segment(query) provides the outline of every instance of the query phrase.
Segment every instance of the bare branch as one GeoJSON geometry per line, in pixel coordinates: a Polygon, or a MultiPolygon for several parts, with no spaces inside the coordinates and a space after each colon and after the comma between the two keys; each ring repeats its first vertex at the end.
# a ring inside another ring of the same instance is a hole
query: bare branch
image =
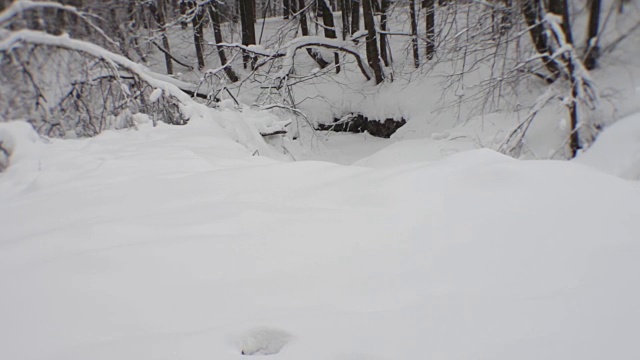
{"type": "Polygon", "coordinates": [[[5,27],[7,22],[8,22],[19,14],[28,10],[40,8],[51,8],[65,11],[74,14],[85,22],[105,39],[113,45],[118,46],[118,43],[110,38],[103,30],[88,19],[87,16],[96,16],[84,12],[78,11],[75,7],[54,2],[37,2],[29,0],[16,0],[4,11],[0,15],[0,27],[5,27]]]}
{"type": "Polygon", "coordinates": [[[177,58],[172,54],[156,42],[152,40],[151,43],[157,47],[160,51],[169,56],[172,60],[181,65],[189,69],[190,70],[194,70],[193,66],[187,64],[177,58]]]}
{"type": "Polygon", "coordinates": [[[262,62],[262,64],[273,59],[280,58],[285,58],[285,63],[283,66],[283,73],[287,74],[291,72],[293,65],[292,60],[297,50],[312,47],[319,47],[342,51],[351,55],[354,57],[360,70],[367,80],[372,79],[371,71],[364,61],[356,48],[344,41],[336,39],[329,39],[317,36],[301,36],[290,41],[280,49],[274,52],[263,51],[254,46],[246,46],[238,44],[221,43],[216,45],[231,48],[237,48],[247,52],[268,58],[262,62]]]}

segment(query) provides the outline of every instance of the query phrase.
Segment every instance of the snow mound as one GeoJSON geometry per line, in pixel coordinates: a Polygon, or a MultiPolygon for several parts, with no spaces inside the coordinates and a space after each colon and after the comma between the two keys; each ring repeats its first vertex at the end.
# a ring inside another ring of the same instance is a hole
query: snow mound
{"type": "Polygon", "coordinates": [[[163,90],[160,88],[155,88],[149,96],[149,100],[151,103],[155,103],[156,102],[161,98],[163,94],[163,90]]]}
{"type": "Polygon", "coordinates": [[[620,120],[605,129],[598,137],[594,144],[586,151],[578,156],[574,161],[583,164],[587,165],[613,175],[630,180],[640,180],[640,113],[620,120]]]}
{"type": "Polygon", "coordinates": [[[430,139],[414,139],[399,141],[367,157],[353,163],[354,166],[373,167],[388,167],[419,162],[434,161],[442,159],[450,155],[463,151],[475,149],[474,143],[467,141],[461,141],[449,140],[446,138],[438,138],[435,136],[430,139]]]}
{"type": "Polygon", "coordinates": [[[12,156],[20,154],[21,141],[37,151],[22,154],[0,177],[0,358],[85,360],[240,359],[242,352],[278,359],[493,359],[497,360],[638,359],[637,328],[640,318],[640,262],[640,186],[572,162],[516,160],[487,149],[461,152],[439,161],[378,168],[349,167],[320,162],[281,162],[252,155],[222,131],[215,121],[198,120],[186,126],[141,126],[139,131],[108,131],[94,138],[30,143],[22,125],[9,124],[17,145],[12,156]]]}
{"type": "Polygon", "coordinates": [[[435,161],[443,159],[451,155],[471,150],[483,148],[493,149],[498,148],[505,133],[502,129],[506,128],[508,123],[513,121],[513,114],[493,113],[482,116],[471,117],[465,124],[460,124],[451,128],[450,124],[441,124],[441,131],[426,133],[418,131],[422,125],[418,122],[411,121],[396,132],[391,138],[397,142],[365,158],[356,161],[353,165],[367,167],[389,167],[413,163],[435,161]]]}
{"type": "Polygon", "coordinates": [[[42,140],[31,126],[31,125],[23,121],[12,121],[5,123],[0,123],[0,171],[7,168],[10,163],[16,164],[23,159],[28,159],[29,156],[42,140]]]}

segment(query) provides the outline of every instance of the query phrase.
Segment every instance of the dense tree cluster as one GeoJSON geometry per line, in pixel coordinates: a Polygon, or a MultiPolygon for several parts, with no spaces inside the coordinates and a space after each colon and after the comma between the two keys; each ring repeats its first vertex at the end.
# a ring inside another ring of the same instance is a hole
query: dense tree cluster
{"type": "MultiPolygon", "coordinates": [[[[570,148],[573,155],[590,140],[596,126],[580,120],[580,105],[593,103],[597,97],[587,71],[596,68],[603,53],[600,37],[603,8],[600,0],[576,1],[564,0],[495,0],[491,1],[451,0],[115,0],[106,2],[99,0],[16,1],[0,0],[0,44],[13,34],[24,30],[86,41],[138,63],[146,63],[158,53],[164,61],[164,72],[180,82],[180,73],[193,72],[199,74],[196,80],[184,80],[180,85],[183,91],[214,105],[222,94],[232,95],[231,89],[239,90],[248,81],[257,81],[272,94],[279,93],[281,105],[295,109],[295,102],[287,103],[285,89],[312,75],[296,73],[296,51],[303,49],[322,74],[337,73],[350,66],[377,85],[410,72],[403,62],[393,61],[404,56],[394,53],[391,40],[405,44],[411,59],[409,68],[426,77],[439,62],[453,64],[442,91],[458,91],[465,74],[480,66],[490,66],[493,76],[477,84],[477,96],[486,96],[525,79],[541,79],[551,87],[567,88],[551,96],[562,97],[571,117],[570,148]],[[572,14],[577,8],[590,14],[584,44],[574,44],[572,14]],[[265,30],[266,18],[284,19],[280,28],[266,37],[265,30]],[[185,42],[192,44],[189,55],[185,51],[185,42]],[[518,58],[507,58],[506,53],[520,54],[518,58]],[[400,27],[391,28],[391,19],[400,27]]],[[[135,73],[112,66],[109,61],[70,49],[27,42],[24,47],[0,46],[3,83],[19,84],[11,89],[13,96],[0,99],[3,118],[26,117],[49,135],[66,135],[70,130],[81,136],[96,134],[107,125],[107,117],[114,119],[149,106],[144,101],[145,85],[135,73]],[[51,80],[36,74],[56,59],[67,64],[65,71],[74,75],[56,91],[51,80]],[[86,115],[80,126],[54,126],[60,119],[79,112],[86,115]]],[[[529,124],[523,123],[514,132],[505,146],[504,152],[514,152],[529,124]]],[[[159,120],[181,123],[176,111],[170,111],[171,115],[159,120]]],[[[624,0],[620,0],[616,11],[624,11],[624,0]]],[[[537,111],[533,103],[531,120],[537,111]]],[[[548,101],[548,93],[539,102],[548,101]]]]}

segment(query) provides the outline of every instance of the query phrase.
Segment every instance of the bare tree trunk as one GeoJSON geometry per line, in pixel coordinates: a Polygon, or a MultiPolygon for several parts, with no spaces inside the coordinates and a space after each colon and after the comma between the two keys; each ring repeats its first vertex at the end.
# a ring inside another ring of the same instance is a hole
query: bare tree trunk
{"type": "Polygon", "coordinates": [[[384,78],[380,61],[374,15],[373,12],[372,0],[362,0],[363,9],[362,11],[364,20],[365,30],[367,31],[366,42],[366,46],[367,60],[369,65],[373,71],[376,82],[376,84],[380,84],[384,79],[384,78]]]}
{"type": "Polygon", "coordinates": [[[412,38],[411,39],[412,48],[414,63],[414,67],[418,68],[420,64],[419,52],[418,39],[418,33],[417,20],[416,7],[415,0],[410,0],[409,2],[411,33],[412,38]]]}
{"type": "Polygon", "coordinates": [[[283,18],[285,19],[289,19],[290,13],[290,0],[283,0],[283,18]]]}
{"type": "Polygon", "coordinates": [[[550,57],[551,51],[549,43],[549,39],[542,23],[542,5],[541,0],[524,0],[522,3],[522,10],[525,21],[530,29],[529,32],[534,46],[538,54],[542,55],[542,61],[547,70],[549,71],[550,75],[547,79],[547,82],[553,82],[559,75],[559,68],[555,61],[550,57]]]}
{"type": "MultiPolygon", "coordinates": [[[[108,21],[110,25],[111,29],[119,45],[120,52],[128,56],[127,48],[125,42],[125,35],[122,31],[120,27],[120,22],[118,19],[118,14],[115,7],[109,7],[109,14],[108,21]]],[[[164,25],[158,25],[162,32],[164,25]]],[[[157,0],[160,2],[163,0],[157,0]]]]}
{"type": "Polygon", "coordinates": [[[573,40],[571,28],[571,23],[569,13],[569,6],[567,0],[549,0],[549,5],[548,10],[553,13],[562,17],[562,28],[566,38],[567,43],[573,44],[573,40]]]}
{"type": "Polygon", "coordinates": [[[349,36],[350,32],[351,24],[350,26],[351,4],[352,4],[351,0],[340,0],[341,8],[342,28],[342,32],[343,40],[347,40],[349,36]]]}
{"type": "Polygon", "coordinates": [[[360,4],[362,0],[348,0],[346,1],[351,1],[351,36],[360,30],[360,4]]]}
{"type": "MultiPolygon", "coordinates": [[[[299,10],[301,32],[303,36],[309,36],[309,31],[308,24],[306,16],[307,11],[305,9],[306,7],[305,0],[298,0],[298,4],[299,10]]],[[[325,60],[322,57],[318,52],[313,49],[307,48],[307,52],[313,59],[317,63],[320,68],[324,68],[330,64],[325,60]]]]}
{"type": "MultiPolygon", "coordinates": [[[[569,54],[562,57],[566,65],[571,87],[571,98],[567,105],[570,115],[570,126],[571,130],[569,147],[572,155],[572,158],[576,156],[578,152],[581,148],[581,144],[579,134],[579,119],[577,99],[579,94],[578,81],[575,69],[574,57],[569,54]]],[[[569,12],[567,0],[550,0],[549,5],[549,11],[562,17],[562,22],[561,26],[567,44],[573,44],[573,40],[571,32],[571,25],[569,16],[569,12]]],[[[557,39],[559,44],[561,43],[560,39],[557,39]]]]}
{"type": "MultiPolygon", "coordinates": [[[[322,17],[322,7],[319,6],[318,0],[312,0],[311,2],[311,6],[313,10],[314,11],[310,13],[313,14],[315,14],[315,16],[316,22],[317,20],[317,19],[322,17]]],[[[317,22],[316,23],[316,34],[318,29],[317,25],[317,22]]]]}
{"type": "Polygon", "coordinates": [[[165,28],[166,24],[165,13],[165,7],[164,0],[157,0],[149,3],[149,9],[155,20],[159,30],[160,30],[163,47],[167,52],[165,55],[165,61],[167,74],[173,74],[173,66],[171,56],[169,55],[170,51],[170,45],[167,37],[165,28]]]}
{"type": "Polygon", "coordinates": [[[232,22],[235,24],[237,24],[240,17],[240,0],[235,0],[234,2],[233,0],[232,10],[233,8],[232,15],[232,22]]]}
{"type": "Polygon", "coordinates": [[[601,0],[590,0],[590,9],[586,45],[586,51],[584,63],[586,68],[590,70],[596,68],[600,50],[599,48],[597,36],[598,36],[601,7],[601,0]]]}
{"type": "MultiPolygon", "coordinates": [[[[255,16],[253,0],[238,0],[239,3],[242,34],[242,44],[246,46],[256,44],[255,27],[255,16]]],[[[243,56],[244,67],[247,68],[249,63],[251,62],[251,58],[249,54],[245,52],[243,56]]]]}
{"type": "MultiPolygon", "coordinates": [[[[254,23],[254,28],[257,21],[257,7],[256,0],[250,0],[249,2],[251,13],[251,19],[252,19],[254,23]]],[[[254,44],[256,43],[255,41],[254,44]]]]}
{"type": "Polygon", "coordinates": [[[570,147],[572,158],[576,156],[578,152],[582,147],[581,144],[579,130],[579,119],[577,98],[578,96],[578,86],[577,77],[575,73],[575,64],[573,63],[573,59],[569,59],[568,64],[571,87],[572,98],[570,102],[567,106],[570,114],[571,127],[570,142],[570,147]]]}
{"type": "MultiPolygon", "coordinates": [[[[319,0],[319,6],[321,9],[323,21],[324,28],[324,34],[326,38],[332,39],[336,39],[337,37],[335,29],[335,24],[333,14],[330,7],[327,3],[328,0],[319,0]]],[[[339,54],[336,51],[334,54],[334,61],[336,65],[336,73],[340,72],[339,54]]]]}
{"type": "Polygon", "coordinates": [[[381,57],[386,67],[389,67],[391,64],[391,59],[390,48],[388,44],[387,36],[384,32],[388,31],[388,21],[387,12],[389,8],[390,4],[390,0],[381,0],[380,7],[380,28],[382,32],[379,34],[380,38],[380,45],[381,57]]]}
{"type": "MultiPolygon", "coordinates": [[[[426,12],[425,22],[426,26],[426,56],[429,61],[434,57],[435,53],[435,0],[423,0],[422,7],[425,8],[426,12]]],[[[447,4],[446,1],[439,4],[443,6],[447,4]]]]}
{"type": "Polygon", "coordinates": [[[186,14],[188,9],[187,2],[183,0],[179,2],[179,11],[181,16],[180,23],[182,30],[187,30],[188,26],[187,20],[186,22],[185,20],[186,14]]]}
{"type": "MultiPolygon", "coordinates": [[[[138,7],[134,2],[128,2],[127,7],[129,26],[131,30],[134,34],[137,34],[140,25],[139,14],[140,16],[138,9],[145,9],[138,7]]],[[[140,49],[139,39],[137,35],[133,35],[131,42],[134,50],[140,58],[143,63],[147,61],[145,53],[140,49]]],[[[78,21],[76,17],[72,17],[72,23],[76,26],[78,21]]]]}
{"type": "Polygon", "coordinates": [[[198,67],[200,70],[204,69],[205,65],[203,50],[204,35],[203,32],[203,22],[204,18],[203,9],[195,2],[191,4],[194,6],[194,15],[192,21],[194,32],[194,40],[197,60],[198,62],[198,67]]]}
{"type": "MultiPolygon", "coordinates": [[[[223,48],[217,45],[223,42],[221,29],[220,24],[220,19],[217,7],[219,3],[213,2],[209,3],[208,9],[213,30],[216,47],[220,60],[221,66],[227,65],[228,62],[223,48]]],[[[229,63],[229,65],[224,67],[225,74],[231,82],[237,82],[239,79],[229,63]]]]}

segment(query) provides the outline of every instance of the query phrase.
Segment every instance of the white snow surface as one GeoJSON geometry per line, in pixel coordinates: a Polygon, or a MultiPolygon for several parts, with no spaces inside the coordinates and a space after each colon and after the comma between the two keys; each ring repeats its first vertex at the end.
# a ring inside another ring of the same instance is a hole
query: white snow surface
{"type": "Polygon", "coordinates": [[[588,151],[580,155],[575,161],[587,165],[597,168],[607,173],[627,179],[632,180],[640,180],[640,113],[625,118],[618,121],[612,125],[599,135],[596,141],[588,151]]]}
{"type": "MultiPolygon", "coordinates": [[[[285,163],[255,155],[234,141],[216,123],[199,120],[183,126],[141,124],[138,131],[108,131],[92,139],[44,140],[21,122],[0,124],[3,139],[12,138],[10,165],[0,177],[0,359],[242,359],[242,353],[281,359],[639,359],[640,311],[640,185],[573,162],[515,160],[489,150],[464,151],[439,160],[373,168],[307,161],[285,163]]],[[[606,131],[594,148],[606,145],[606,131]]]]}
{"type": "Polygon", "coordinates": [[[158,101],[162,96],[163,92],[162,89],[158,88],[153,90],[149,97],[149,101],[153,103],[158,101]]]}

